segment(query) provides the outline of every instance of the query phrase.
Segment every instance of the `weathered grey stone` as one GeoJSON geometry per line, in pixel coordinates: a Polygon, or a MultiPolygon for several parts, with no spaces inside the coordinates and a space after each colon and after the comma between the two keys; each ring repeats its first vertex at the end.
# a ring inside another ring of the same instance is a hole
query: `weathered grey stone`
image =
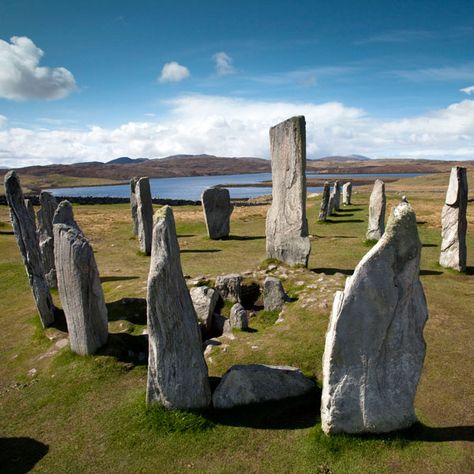
{"type": "Polygon", "coordinates": [[[54,249],[59,293],[67,324],[71,350],[81,355],[89,355],[94,353],[107,342],[108,334],[108,328],[107,311],[98,271],[93,251],[89,242],[78,228],[58,223],[53,225],[55,245],[54,249]]]}
{"type": "Polygon", "coordinates": [[[227,189],[219,187],[212,187],[204,191],[201,196],[202,206],[206,225],[209,237],[214,240],[228,237],[230,230],[230,219],[233,209],[233,205],[231,204],[229,191],[227,189]]]}
{"type": "Polygon", "coordinates": [[[318,219],[318,220],[322,221],[326,220],[329,214],[329,208],[330,190],[330,186],[329,182],[325,182],[322,194],[322,198],[320,208],[318,219]]]}
{"type": "Polygon", "coordinates": [[[334,208],[334,199],[335,195],[333,191],[331,192],[330,192],[328,204],[328,215],[333,215],[335,209],[334,208]]]}
{"type": "Polygon", "coordinates": [[[344,291],[336,293],[327,333],[323,362],[323,387],[321,411],[322,427],[326,434],[339,433],[387,432],[406,428],[416,421],[413,403],[425,355],[425,343],[423,337],[423,330],[427,317],[427,305],[419,277],[421,245],[418,235],[415,214],[409,204],[401,203],[393,211],[384,234],[380,240],[363,258],[357,266],[352,277],[347,279],[344,291]]]}
{"type": "Polygon", "coordinates": [[[343,200],[343,204],[346,205],[351,205],[352,187],[352,183],[350,182],[348,182],[344,184],[342,188],[343,200]]]}
{"type": "Polygon", "coordinates": [[[198,322],[208,331],[212,330],[213,316],[216,305],[219,299],[219,293],[215,290],[206,286],[200,286],[198,287],[194,287],[190,289],[190,293],[194,308],[197,315],[198,322]]]}
{"type": "Polygon", "coordinates": [[[333,191],[334,196],[333,197],[333,208],[336,212],[340,210],[340,201],[341,189],[339,181],[335,181],[333,191]]]}
{"type": "Polygon", "coordinates": [[[19,179],[14,171],[10,171],[5,175],[4,184],[6,197],[10,210],[11,220],[14,232],[26,270],[31,288],[42,324],[45,328],[54,322],[54,307],[48,285],[44,276],[44,269],[34,221],[26,206],[19,179]]]}
{"type": "Polygon", "coordinates": [[[270,140],[272,160],[272,204],[267,214],[266,225],[266,249],[268,258],[274,258],[291,265],[299,264],[307,266],[309,255],[311,250],[306,215],[306,144],[305,119],[302,115],[288,119],[270,129],[270,140]]]}
{"type": "Polygon", "coordinates": [[[139,227],[138,222],[138,209],[136,193],[136,185],[138,181],[139,177],[133,177],[130,181],[131,192],[130,197],[131,212],[132,222],[132,229],[134,235],[138,235],[138,231],[139,227]]]}
{"type": "Polygon", "coordinates": [[[25,205],[32,219],[35,226],[36,228],[36,217],[33,204],[31,199],[25,199],[25,205]]]}
{"type": "Polygon", "coordinates": [[[43,190],[40,194],[40,208],[37,213],[37,218],[38,226],[37,230],[40,249],[42,257],[46,280],[50,288],[56,288],[57,284],[56,273],[54,261],[54,247],[53,224],[53,219],[57,206],[57,202],[53,195],[43,190]]]}
{"type": "Polygon", "coordinates": [[[140,247],[140,251],[146,255],[151,255],[153,222],[153,213],[152,198],[148,177],[142,177],[137,181],[135,191],[136,191],[138,230],[138,236],[140,247]]]}
{"type": "Polygon", "coordinates": [[[64,224],[75,228],[80,230],[79,226],[74,218],[73,210],[72,206],[70,202],[66,200],[64,200],[58,205],[54,214],[53,221],[53,228],[55,224],[64,224]]]}
{"type": "Polygon", "coordinates": [[[376,179],[370,198],[369,209],[368,230],[366,236],[367,240],[379,240],[382,236],[384,232],[385,211],[386,207],[385,185],[383,181],[376,179]]]}
{"type": "Polygon", "coordinates": [[[214,407],[220,409],[228,409],[237,406],[279,400],[292,397],[300,396],[314,389],[314,382],[304,377],[300,370],[294,367],[253,364],[251,365],[236,365],[230,368],[225,374],[214,392],[212,399],[214,407]]]}
{"type": "Polygon", "coordinates": [[[442,240],[440,258],[439,262],[441,266],[464,272],[466,268],[467,249],[466,244],[467,220],[468,185],[466,168],[462,167],[453,167],[451,171],[449,184],[446,197],[441,216],[442,230],[442,240]]]}
{"type": "Polygon", "coordinates": [[[232,302],[241,302],[241,287],[242,277],[238,274],[230,274],[226,275],[216,276],[215,288],[224,300],[228,300],[232,302]]]}
{"type": "Polygon", "coordinates": [[[281,282],[278,278],[269,276],[265,279],[263,291],[264,307],[265,311],[277,311],[281,310],[285,302],[288,301],[288,297],[284,290],[283,286],[281,282]]]}
{"type": "Polygon", "coordinates": [[[157,402],[168,408],[177,409],[190,409],[208,406],[211,400],[207,366],[202,352],[201,338],[198,326],[196,313],[182,272],[179,247],[172,210],[169,206],[165,206],[154,215],[153,242],[147,296],[147,315],[149,335],[149,358],[147,388],[147,403],[157,402]]]}
{"type": "Polygon", "coordinates": [[[239,303],[237,303],[232,306],[229,319],[231,329],[239,329],[243,330],[248,329],[248,315],[246,309],[239,303]]]}

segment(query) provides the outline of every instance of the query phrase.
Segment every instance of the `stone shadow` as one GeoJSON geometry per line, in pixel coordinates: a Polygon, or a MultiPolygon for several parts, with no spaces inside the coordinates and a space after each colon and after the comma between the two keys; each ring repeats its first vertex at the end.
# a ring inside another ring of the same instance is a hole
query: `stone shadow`
{"type": "Polygon", "coordinates": [[[12,231],[0,231],[0,235],[14,235],[14,232],[12,231]]]}
{"type": "Polygon", "coordinates": [[[0,469],[2,473],[23,474],[32,470],[38,461],[42,459],[49,451],[49,446],[32,438],[26,437],[18,437],[6,438],[2,437],[0,440],[0,469]]]}
{"type": "Polygon", "coordinates": [[[177,237],[180,238],[188,238],[195,237],[195,234],[178,234],[177,237]]]}
{"type": "Polygon", "coordinates": [[[347,223],[360,223],[365,222],[361,219],[348,219],[340,220],[326,219],[326,221],[325,222],[334,224],[347,223]]]}
{"type": "Polygon", "coordinates": [[[110,356],[115,358],[119,361],[131,364],[135,366],[146,365],[148,361],[148,335],[133,335],[126,333],[109,333],[107,343],[101,348],[97,352],[98,355],[110,356]]]}
{"type": "Polygon", "coordinates": [[[422,244],[422,247],[427,248],[438,247],[438,245],[436,244],[422,244]]]}
{"type": "Polygon", "coordinates": [[[123,281],[136,279],[140,278],[137,276],[103,276],[105,277],[100,277],[100,279],[101,283],[108,282],[119,281],[123,281]]]}
{"type": "Polygon", "coordinates": [[[354,270],[355,269],[344,269],[334,268],[316,267],[318,268],[313,268],[309,270],[315,273],[322,273],[328,275],[333,275],[336,273],[340,273],[349,276],[353,274],[354,270]]]}
{"type": "MultiPolygon", "coordinates": [[[[307,428],[314,426],[320,419],[319,401],[321,396],[321,390],[317,387],[304,395],[281,400],[243,406],[225,410],[210,409],[205,411],[203,415],[205,418],[214,423],[228,426],[243,427],[272,430],[283,429],[289,430],[307,428]]],[[[219,378],[215,377],[210,380],[212,390],[217,386],[219,378]]]]}
{"type": "Polygon", "coordinates": [[[142,298],[123,298],[114,302],[106,303],[108,314],[108,321],[126,320],[134,324],[138,324],[145,325],[147,320],[146,315],[147,310],[146,299],[142,298]]]}
{"type": "Polygon", "coordinates": [[[223,240],[227,240],[246,241],[257,240],[261,240],[267,238],[264,236],[242,236],[230,235],[226,238],[222,239],[223,240]]]}
{"type": "Polygon", "coordinates": [[[474,275],[474,266],[467,266],[466,269],[465,273],[468,275],[474,275]]]}
{"type": "Polygon", "coordinates": [[[420,270],[420,276],[434,276],[441,275],[445,272],[442,271],[428,270],[420,270]]]}
{"type": "Polygon", "coordinates": [[[179,251],[181,252],[179,253],[212,253],[221,252],[221,249],[184,249],[179,251]]]}

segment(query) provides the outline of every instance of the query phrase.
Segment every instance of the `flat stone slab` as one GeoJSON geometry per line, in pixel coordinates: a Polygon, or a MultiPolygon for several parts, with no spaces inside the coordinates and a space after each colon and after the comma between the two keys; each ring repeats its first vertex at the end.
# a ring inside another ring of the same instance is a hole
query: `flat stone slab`
{"type": "Polygon", "coordinates": [[[230,219],[233,209],[230,199],[230,194],[228,189],[220,187],[212,187],[204,191],[201,196],[201,199],[204,216],[209,238],[215,240],[225,238],[229,236],[230,228],[230,219]]]}
{"type": "Polygon", "coordinates": [[[286,366],[274,366],[259,364],[237,365],[230,368],[225,374],[214,392],[212,399],[214,407],[220,409],[228,409],[238,406],[280,400],[303,395],[315,387],[314,382],[304,376],[298,368],[286,366]]]}

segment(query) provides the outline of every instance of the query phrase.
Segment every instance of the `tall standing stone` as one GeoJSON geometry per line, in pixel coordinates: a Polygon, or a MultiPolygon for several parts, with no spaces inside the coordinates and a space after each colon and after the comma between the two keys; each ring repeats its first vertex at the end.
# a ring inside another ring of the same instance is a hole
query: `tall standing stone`
{"type": "Polygon", "coordinates": [[[133,177],[130,181],[131,192],[130,197],[131,212],[132,222],[132,229],[134,235],[138,235],[138,231],[139,227],[138,224],[138,214],[137,216],[138,209],[136,193],[136,187],[139,177],[133,177]]]}
{"type": "Polygon", "coordinates": [[[54,224],[65,224],[69,226],[74,227],[80,230],[78,225],[74,218],[73,210],[72,206],[70,202],[66,200],[61,201],[56,210],[53,219],[53,231],[54,229],[54,224]]]}
{"type": "Polygon", "coordinates": [[[32,200],[30,199],[25,199],[25,205],[30,215],[35,226],[36,228],[36,217],[32,200]]]}
{"type": "Polygon", "coordinates": [[[330,186],[329,182],[325,181],[323,190],[322,194],[322,198],[319,213],[318,220],[323,221],[327,220],[326,219],[329,214],[329,206],[330,190],[330,186]]]}
{"type": "Polygon", "coordinates": [[[340,209],[340,203],[341,187],[339,181],[335,181],[334,185],[333,194],[334,194],[333,201],[333,207],[335,211],[339,211],[340,209]]]}
{"type": "Polygon", "coordinates": [[[77,227],[54,223],[55,259],[59,293],[67,324],[71,350],[81,355],[91,355],[107,342],[108,334],[108,326],[107,311],[98,271],[93,251],[89,242],[77,227]]]}
{"type": "Polygon", "coordinates": [[[140,247],[140,251],[147,255],[151,255],[153,222],[153,212],[152,199],[149,180],[146,176],[138,179],[135,190],[136,190],[137,209],[138,231],[138,235],[140,247]]]}
{"type": "Polygon", "coordinates": [[[351,205],[352,187],[352,183],[350,182],[348,182],[344,184],[342,188],[343,200],[343,204],[346,205],[351,205]]]}
{"type": "Polygon", "coordinates": [[[439,262],[441,266],[455,269],[455,270],[464,272],[466,269],[466,257],[467,253],[466,242],[467,222],[466,211],[467,213],[468,191],[467,172],[465,167],[452,167],[451,172],[450,179],[446,197],[441,216],[442,230],[442,239],[440,259],[439,262]]]}
{"type": "Polygon", "coordinates": [[[157,402],[168,408],[177,409],[191,409],[209,406],[211,398],[207,367],[202,351],[201,342],[196,313],[182,273],[179,247],[172,210],[169,206],[165,206],[154,215],[153,244],[148,282],[147,301],[147,315],[149,338],[149,358],[147,388],[147,403],[157,402]]]}
{"type": "Polygon", "coordinates": [[[307,266],[311,248],[308,233],[308,228],[306,216],[306,144],[305,119],[302,115],[288,119],[270,129],[270,139],[272,162],[272,204],[267,214],[266,225],[266,249],[268,258],[274,258],[291,265],[299,264],[307,266]]]}
{"type": "Polygon", "coordinates": [[[206,225],[209,237],[214,240],[225,238],[229,236],[230,230],[230,219],[233,209],[233,205],[231,204],[229,191],[224,188],[216,186],[205,190],[201,196],[201,201],[206,225]]]}
{"type": "Polygon", "coordinates": [[[40,195],[40,208],[37,213],[39,246],[41,251],[46,280],[50,288],[57,288],[57,283],[54,259],[54,247],[53,224],[53,219],[57,206],[57,202],[53,195],[43,190],[40,195]]]}
{"type": "Polygon", "coordinates": [[[423,330],[427,317],[427,307],[423,289],[419,279],[421,244],[418,236],[415,213],[408,203],[400,203],[393,211],[383,237],[363,258],[357,266],[352,277],[347,279],[344,291],[336,293],[327,333],[323,362],[323,387],[321,413],[323,431],[328,434],[339,433],[387,432],[406,428],[415,422],[414,400],[426,350],[423,334],[423,330]]]}
{"type": "Polygon", "coordinates": [[[42,324],[45,327],[51,325],[54,321],[54,307],[48,285],[45,279],[44,273],[44,269],[37,237],[34,221],[26,206],[18,177],[14,171],[9,171],[5,176],[4,183],[7,202],[10,208],[11,220],[14,232],[26,270],[31,288],[42,324]]]}
{"type": "Polygon", "coordinates": [[[328,215],[332,215],[334,212],[334,191],[331,191],[329,196],[328,205],[328,215]]]}
{"type": "Polygon", "coordinates": [[[374,184],[370,198],[369,209],[368,230],[366,236],[367,240],[379,240],[382,236],[384,232],[385,211],[386,207],[385,184],[382,180],[377,179],[374,184]]]}

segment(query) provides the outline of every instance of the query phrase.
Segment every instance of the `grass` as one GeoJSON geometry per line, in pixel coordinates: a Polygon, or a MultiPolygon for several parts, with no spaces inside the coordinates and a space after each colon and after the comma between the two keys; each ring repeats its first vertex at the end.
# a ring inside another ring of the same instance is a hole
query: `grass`
{"type": "MultiPolygon", "coordinates": [[[[468,274],[452,272],[438,266],[440,238],[439,218],[447,174],[386,184],[389,209],[404,193],[417,211],[420,237],[423,243],[421,275],[429,307],[429,318],[425,331],[427,355],[416,399],[416,410],[422,423],[406,432],[374,437],[323,436],[319,424],[319,391],[306,398],[225,413],[205,412],[170,412],[159,407],[145,407],[146,364],[133,357],[121,357],[124,341],[137,341],[144,328],[144,302],[122,298],[145,298],[149,258],[137,255],[137,240],[132,240],[128,205],[74,206],[78,222],[93,244],[108,308],[113,348],[94,357],[78,357],[67,348],[57,349],[51,333],[41,330],[14,237],[9,232],[7,208],[0,206],[0,315],[2,326],[0,345],[0,432],[0,453],[20,453],[1,460],[2,471],[69,472],[276,472],[320,473],[385,472],[473,472],[473,412],[472,369],[474,365],[473,336],[473,285],[474,237],[468,235],[468,274]]],[[[174,207],[184,273],[190,276],[189,284],[196,279],[211,280],[218,274],[250,271],[256,275],[248,279],[263,281],[268,264],[279,265],[270,272],[281,279],[286,291],[296,300],[285,305],[279,324],[273,324],[280,314],[260,311],[249,320],[253,332],[235,332],[235,340],[223,339],[223,345],[213,347],[207,360],[211,377],[220,377],[230,366],[240,363],[260,363],[297,366],[308,376],[320,381],[324,338],[334,292],[343,288],[345,279],[368,249],[365,242],[369,188],[355,188],[353,196],[354,205],[344,208],[323,225],[317,222],[319,199],[308,200],[308,215],[312,244],[309,269],[287,268],[271,260],[258,267],[265,258],[264,230],[266,207],[236,208],[232,217],[231,238],[225,241],[208,240],[199,207],[174,207]]],[[[469,229],[474,228],[474,214],[469,206],[469,229]]],[[[225,305],[223,312],[228,313],[231,305],[225,305]]]]}

